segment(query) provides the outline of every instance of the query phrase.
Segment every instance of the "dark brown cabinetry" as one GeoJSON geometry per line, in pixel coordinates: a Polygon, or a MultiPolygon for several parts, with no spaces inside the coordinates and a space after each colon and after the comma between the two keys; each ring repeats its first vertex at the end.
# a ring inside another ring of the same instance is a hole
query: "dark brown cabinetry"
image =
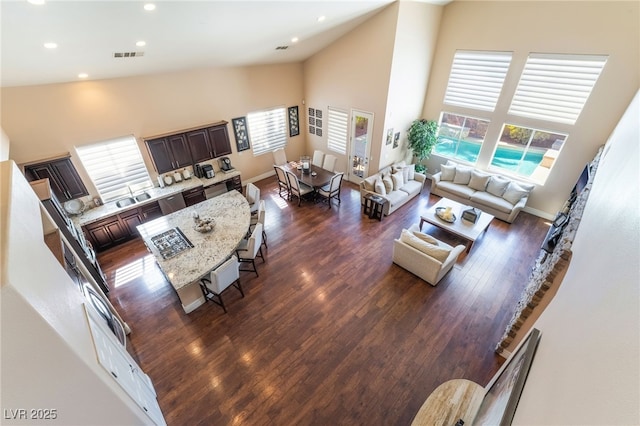
{"type": "Polygon", "coordinates": [[[48,178],[50,183],[51,188],[59,200],[64,202],[69,200],[88,195],[88,192],[71,161],[70,157],[63,158],[36,164],[32,164],[25,166],[25,174],[28,180],[30,181],[48,178]]]}
{"type": "Polygon", "coordinates": [[[157,172],[160,174],[175,170],[179,168],[190,166],[192,163],[190,151],[185,134],[179,134],[146,141],[149,152],[157,172]]]}
{"type": "Polygon", "coordinates": [[[225,155],[230,155],[232,151],[227,128],[227,122],[222,121],[213,125],[191,129],[178,133],[150,139],[145,141],[157,172],[161,174],[185,167],[214,158],[225,155]]]}
{"type": "Polygon", "coordinates": [[[85,235],[92,245],[97,251],[103,251],[135,237],[139,235],[136,227],[141,224],[162,216],[158,202],[153,202],[137,208],[129,209],[118,214],[84,226],[83,228],[85,235]]]}
{"type": "Polygon", "coordinates": [[[226,181],[227,191],[236,190],[240,192],[241,193],[243,192],[242,189],[241,177],[239,175],[229,179],[226,181]]]}
{"type": "Polygon", "coordinates": [[[186,206],[191,206],[201,202],[205,201],[206,199],[203,186],[199,186],[190,190],[184,191],[182,193],[186,206]]]}

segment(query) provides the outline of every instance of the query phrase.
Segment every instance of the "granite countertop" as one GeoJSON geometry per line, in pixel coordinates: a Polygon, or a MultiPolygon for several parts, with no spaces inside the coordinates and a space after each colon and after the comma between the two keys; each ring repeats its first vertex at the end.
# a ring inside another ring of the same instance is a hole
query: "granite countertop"
{"type": "Polygon", "coordinates": [[[173,287],[177,290],[199,280],[233,254],[239,243],[246,236],[250,222],[250,214],[249,205],[245,197],[237,191],[231,191],[189,207],[138,226],[138,230],[148,248],[155,257],[158,264],[173,287]],[[155,236],[175,227],[179,228],[186,238],[193,244],[193,248],[188,249],[168,259],[164,259],[151,240],[155,236]],[[215,229],[208,233],[200,233],[194,229],[193,212],[197,212],[201,218],[208,217],[215,219],[215,229]]]}
{"type": "Polygon", "coordinates": [[[151,196],[151,198],[123,207],[118,207],[115,200],[106,204],[85,211],[79,215],[70,216],[73,222],[79,227],[95,222],[107,217],[152,203],[160,199],[200,186],[206,187],[224,182],[240,174],[237,170],[227,174],[220,172],[216,173],[215,177],[211,179],[193,177],[167,186],[163,188],[155,187],[144,190],[151,196]]]}

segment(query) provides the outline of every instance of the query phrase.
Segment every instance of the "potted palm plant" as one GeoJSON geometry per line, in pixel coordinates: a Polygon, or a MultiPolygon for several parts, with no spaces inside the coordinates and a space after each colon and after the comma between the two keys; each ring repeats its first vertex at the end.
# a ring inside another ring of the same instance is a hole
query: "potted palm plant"
{"type": "Polygon", "coordinates": [[[437,143],[438,124],[435,120],[418,119],[413,121],[408,131],[408,144],[412,151],[416,159],[416,164],[415,169],[419,172],[423,173],[427,170],[422,161],[428,158],[437,143]]]}

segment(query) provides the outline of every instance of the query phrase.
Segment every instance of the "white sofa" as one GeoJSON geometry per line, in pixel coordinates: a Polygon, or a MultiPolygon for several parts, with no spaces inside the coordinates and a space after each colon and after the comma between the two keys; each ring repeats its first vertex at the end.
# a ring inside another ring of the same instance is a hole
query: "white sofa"
{"type": "Polygon", "coordinates": [[[441,166],[441,171],[433,175],[431,179],[431,193],[466,205],[470,205],[488,213],[505,222],[512,223],[526,204],[530,193],[534,189],[534,185],[519,182],[500,175],[486,173],[473,168],[459,165],[450,161],[441,166]]]}
{"type": "Polygon", "coordinates": [[[393,251],[393,262],[399,266],[405,269],[419,277],[431,285],[436,286],[441,279],[451,270],[460,254],[465,250],[465,246],[461,245],[453,247],[428,235],[424,234],[420,232],[418,226],[414,224],[408,229],[403,229],[399,238],[394,240],[393,251]]]}
{"type": "Polygon", "coordinates": [[[383,215],[389,215],[419,194],[424,186],[426,176],[421,173],[415,172],[415,164],[408,165],[403,161],[384,168],[375,174],[368,177],[360,183],[361,203],[364,204],[364,196],[370,193],[380,196],[389,202],[384,204],[383,215]]]}

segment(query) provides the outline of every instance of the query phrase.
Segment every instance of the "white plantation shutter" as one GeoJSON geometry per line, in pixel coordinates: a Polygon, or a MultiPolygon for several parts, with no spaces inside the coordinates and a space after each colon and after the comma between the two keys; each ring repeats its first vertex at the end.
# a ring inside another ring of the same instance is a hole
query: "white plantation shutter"
{"type": "Polygon", "coordinates": [[[509,110],[509,114],[574,125],[579,116],[607,60],[607,56],[531,54],[528,58],[509,110]]]}
{"type": "Polygon", "coordinates": [[[287,139],[286,134],[286,114],[284,106],[269,110],[254,112],[247,114],[247,122],[250,140],[254,156],[273,151],[278,148],[285,148],[287,139]]]}
{"type": "Polygon", "coordinates": [[[493,111],[499,98],[512,56],[512,52],[456,51],[443,103],[482,110],[493,111]]]}
{"type": "Polygon", "coordinates": [[[104,202],[113,200],[129,194],[128,186],[142,187],[153,186],[138,147],[135,137],[131,135],[125,137],[89,145],[76,147],[77,152],[86,170],[104,202]]]}
{"type": "Polygon", "coordinates": [[[348,133],[348,113],[328,106],[328,124],[327,137],[328,149],[342,154],[346,154],[348,133]]]}

